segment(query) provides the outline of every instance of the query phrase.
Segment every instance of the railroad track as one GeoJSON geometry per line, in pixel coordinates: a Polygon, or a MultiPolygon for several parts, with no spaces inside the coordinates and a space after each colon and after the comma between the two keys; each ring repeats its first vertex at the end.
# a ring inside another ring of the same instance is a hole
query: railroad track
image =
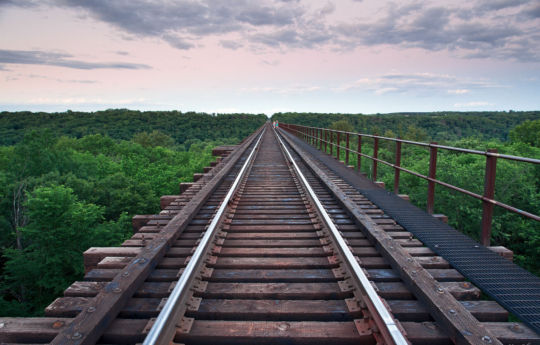
{"type": "Polygon", "coordinates": [[[301,152],[299,148],[267,126],[251,137],[181,196],[172,200],[158,216],[144,218],[144,226],[120,248],[92,248],[85,255],[88,271],[84,282],[76,282],[46,310],[46,318],[24,319],[0,318],[0,340],[4,343],[103,344],[162,344],[171,342],[189,344],[377,344],[449,344],[531,344],[540,342],[540,336],[521,323],[507,323],[508,313],[494,301],[480,300],[480,291],[468,282],[443,259],[437,256],[331,171],[301,152]]]}

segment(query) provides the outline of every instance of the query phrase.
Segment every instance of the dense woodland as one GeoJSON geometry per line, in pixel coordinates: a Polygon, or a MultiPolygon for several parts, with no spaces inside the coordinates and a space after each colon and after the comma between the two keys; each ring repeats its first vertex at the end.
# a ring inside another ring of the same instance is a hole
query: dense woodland
{"type": "MultiPolygon", "coordinates": [[[[118,245],[131,234],[131,217],[135,215],[159,212],[159,196],[166,194],[177,194],[179,182],[190,181],[194,172],[200,172],[212,159],[211,148],[218,145],[236,143],[251,133],[267,120],[266,116],[241,114],[228,115],[170,112],[143,112],[119,109],[90,113],[0,113],[0,293],[0,309],[2,315],[22,316],[37,315],[74,280],[81,279],[83,273],[82,252],[91,246],[107,246],[118,245]]],[[[321,114],[275,114],[273,119],[288,122],[381,134],[425,141],[434,140],[457,146],[479,149],[496,148],[505,153],[540,158],[540,112],[458,113],[363,115],[321,114]]],[[[538,274],[540,270],[540,229],[538,224],[498,210],[494,224],[493,240],[516,251],[516,261],[538,274]]],[[[501,162],[498,166],[497,199],[536,214],[540,213],[540,167],[501,162]]],[[[440,153],[438,175],[439,179],[479,192],[483,189],[484,158],[440,153]]],[[[477,237],[481,210],[480,203],[437,187],[436,212],[448,214],[452,226],[477,237]]],[[[425,206],[426,183],[403,173],[401,192],[410,194],[412,201],[421,207],[425,206]]],[[[404,148],[402,164],[407,167],[425,174],[429,155],[422,149],[404,148]]],[[[391,186],[393,177],[392,170],[379,167],[379,178],[391,186]]],[[[382,144],[379,157],[392,161],[393,146],[382,144]]],[[[370,164],[362,161],[363,170],[370,175],[370,164]]],[[[364,148],[369,154],[370,146],[368,141],[364,148]]]]}
{"type": "Polygon", "coordinates": [[[44,308],[72,282],[81,279],[83,274],[82,252],[91,246],[116,246],[131,235],[131,217],[136,214],[153,214],[159,212],[159,199],[162,194],[178,194],[178,183],[192,180],[193,173],[199,172],[213,160],[210,149],[221,144],[235,144],[251,133],[266,121],[266,116],[185,114],[175,112],[145,113],[120,110],[86,114],[64,113],[60,114],[0,113],[0,136],[5,143],[0,148],[0,315],[26,316],[42,314],[44,308]]]}

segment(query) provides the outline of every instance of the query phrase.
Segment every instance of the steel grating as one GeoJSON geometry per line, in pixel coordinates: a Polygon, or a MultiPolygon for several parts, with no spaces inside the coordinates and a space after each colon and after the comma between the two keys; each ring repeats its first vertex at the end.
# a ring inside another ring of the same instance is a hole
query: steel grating
{"type": "Polygon", "coordinates": [[[380,208],[406,230],[412,233],[429,248],[449,262],[458,271],[484,292],[524,322],[538,333],[540,333],[540,278],[499,255],[445,223],[441,222],[422,210],[392,193],[380,188],[363,176],[341,164],[337,164],[336,159],[320,151],[288,133],[284,133],[303,149],[314,156],[337,175],[342,178],[380,208]]]}

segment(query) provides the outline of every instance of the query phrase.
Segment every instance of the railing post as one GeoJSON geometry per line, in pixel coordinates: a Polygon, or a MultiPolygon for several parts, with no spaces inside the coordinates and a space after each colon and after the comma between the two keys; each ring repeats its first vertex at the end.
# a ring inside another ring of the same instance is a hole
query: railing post
{"type": "Polygon", "coordinates": [[[346,138],[346,160],[345,158],[346,166],[350,165],[349,164],[349,147],[350,149],[349,142],[349,134],[347,131],[346,138]]]}
{"type": "MultiPolygon", "coordinates": [[[[430,142],[430,159],[428,176],[431,180],[436,178],[437,152],[437,147],[431,146],[438,144],[435,142],[430,142]]],[[[427,207],[427,211],[430,215],[434,213],[434,204],[435,186],[435,182],[428,180],[428,186],[427,207]]]]}
{"type": "Polygon", "coordinates": [[[376,181],[377,177],[377,163],[379,142],[379,138],[375,136],[374,141],[373,152],[373,156],[374,160],[373,160],[372,179],[374,181],[376,181]]]}
{"type": "Polygon", "coordinates": [[[326,154],[328,150],[327,149],[328,136],[328,132],[325,128],[323,131],[324,131],[324,151],[326,154]]]}
{"type": "Polygon", "coordinates": [[[399,192],[400,171],[399,166],[400,168],[401,158],[401,141],[397,140],[396,143],[395,163],[396,167],[395,169],[394,188],[394,193],[397,195],[399,192]]]}
{"type": "MultiPolygon", "coordinates": [[[[493,199],[495,190],[496,171],[497,155],[487,155],[486,158],[485,181],[484,193],[484,197],[489,199],[493,199]]],[[[481,241],[482,245],[487,246],[491,245],[490,244],[493,210],[493,203],[490,202],[484,199],[483,202],[482,229],[481,227],[481,241]]],[[[487,153],[492,153],[496,154],[499,152],[495,149],[489,149],[487,153]]]]}
{"type": "Polygon", "coordinates": [[[338,161],[340,161],[340,133],[338,130],[337,135],[337,140],[336,153],[338,161]]]}
{"type": "Polygon", "coordinates": [[[357,158],[357,168],[358,172],[361,172],[361,153],[362,141],[362,137],[359,133],[358,135],[358,144],[357,153],[358,151],[357,158]]]}
{"type": "Polygon", "coordinates": [[[331,131],[329,132],[330,136],[330,155],[333,156],[333,139],[334,135],[333,131],[331,131]]]}

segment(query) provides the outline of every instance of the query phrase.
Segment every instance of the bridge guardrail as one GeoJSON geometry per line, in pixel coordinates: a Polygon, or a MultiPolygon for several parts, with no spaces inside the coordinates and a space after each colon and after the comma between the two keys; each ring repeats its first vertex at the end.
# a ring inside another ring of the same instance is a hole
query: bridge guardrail
{"type": "Polygon", "coordinates": [[[340,157],[340,150],[345,150],[345,164],[349,165],[349,154],[357,154],[357,168],[360,172],[361,164],[361,158],[366,158],[372,160],[372,180],[376,182],[378,162],[394,169],[394,193],[399,194],[400,172],[402,171],[428,181],[427,206],[427,212],[432,214],[434,209],[435,191],[435,185],[437,184],[482,201],[483,207],[481,229],[481,243],[486,246],[490,244],[493,209],[495,205],[525,217],[535,220],[540,222],[540,216],[517,208],[494,199],[497,159],[503,159],[534,164],[540,164],[539,159],[500,154],[494,149],[483,151],[440,145],[435,142],[428,143],[387,137],[376,135],[297,125],[296,124],[280,123],[280,127],[294,134],[323,151],[334,155],[335,147],[336,157],[340,157]],[[437,163],[437,154],[439,149],[469,154],[486,156],[486,164],[484,176],[484,191],[483,195],[456,186],[436,179],[437,163]],[[430,158],[428,175],[421,174],[401,166],[401,144],[407,144],[429,148],[430,158]],[[379,140],[394,142],[396,146],[394,163],[378,158],[379,140]],[[362,138],[373,138],[373,157],[362,152],[362,138]],[[357,137],[357,151],[350,147],[350,137],[357,137]],[[345,146],[340,145],[345,135],[345,146]]]}

